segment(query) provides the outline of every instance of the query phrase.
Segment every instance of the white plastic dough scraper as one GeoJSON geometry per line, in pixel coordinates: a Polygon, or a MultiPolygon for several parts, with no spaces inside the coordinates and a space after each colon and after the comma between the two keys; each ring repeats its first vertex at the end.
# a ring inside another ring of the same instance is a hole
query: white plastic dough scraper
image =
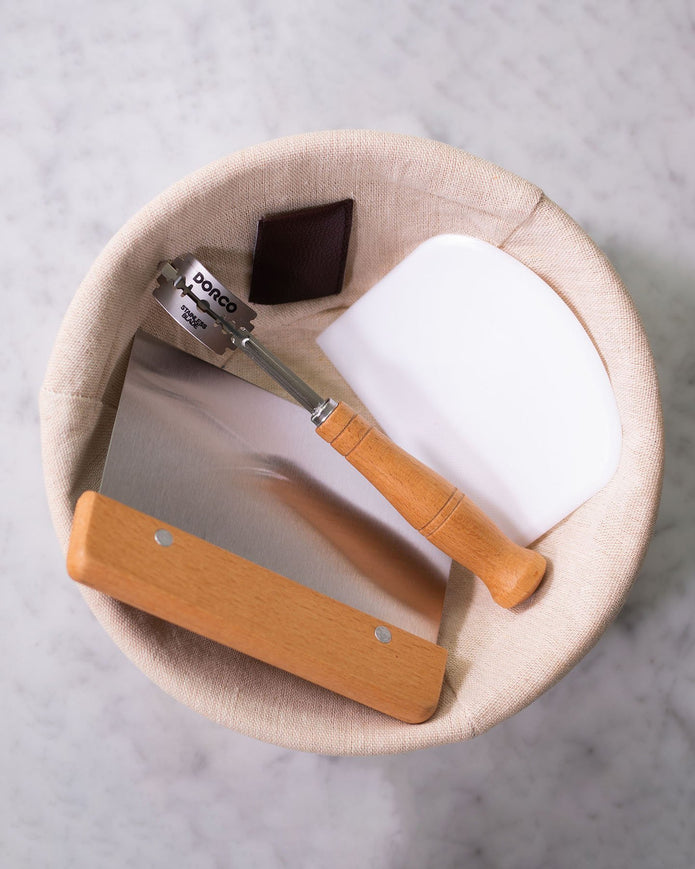
{"type": "Polygon", "coordinates": [[[621,423],[607,372],[592,342],[575,315],[545,281],[513,257],[478,238],[442,234],[421,244],[317,337],[318,344],[393,441],[466,492],[512,540],[526,547],[603,487],[617,469],[621,445],[621,423]],[[419,331],[413,316],[425,307],[432,311],[432,329],[419,331]]]}

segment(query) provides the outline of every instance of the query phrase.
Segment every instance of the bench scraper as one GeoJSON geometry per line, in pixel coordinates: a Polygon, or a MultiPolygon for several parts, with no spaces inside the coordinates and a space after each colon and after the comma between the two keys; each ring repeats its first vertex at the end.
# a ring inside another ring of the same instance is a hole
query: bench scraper
{"type": "Polygon", "coordinates": [[[447,654],[436,642],[451,560],[417,533],[360,474],[317,438],[300,407],[140,332],[135,337],[99,491],[82,494],[76,509],[68,556],[68,571],[73,578],[147,612],[260,659],[400,719],[413,723],[426,720],[438,705],[447,654]]]}

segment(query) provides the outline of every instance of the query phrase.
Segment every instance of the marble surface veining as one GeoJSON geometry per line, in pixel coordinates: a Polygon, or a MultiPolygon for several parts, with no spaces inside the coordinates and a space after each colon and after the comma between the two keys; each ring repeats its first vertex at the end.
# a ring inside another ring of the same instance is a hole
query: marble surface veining
{"type": "Polygon", "coordinates": [[[695,94],[694,7],[683,0],[556,3],[290,2],[104,2],[2,4],[0,95],[0,204],[4,288],[0,452],[2,606],[0,610],[1,685],[0,864],[11,869],[30,867],[395,867],[689,869],[695,864],[695,581],[693,546],[695,511],[695,285],[695,94]],[[334,759],[291,752],[231,733],[198,716],[157,689],[113,646],[68,580],[49,520],[39,462],[37,393],[57,329],[75,288],[104,244],[131,214],[176,179],[232,150],[280,135],[339,127],[376,128],[423,135],[465,148],[536,182],[583,226],[609,255],[634,296],[658,363],[666,419],[667,455],[663,500],[654,540],[626,606],[594,650],[560,683],[523,712],[471,742],[390,758],[334,759]]]}

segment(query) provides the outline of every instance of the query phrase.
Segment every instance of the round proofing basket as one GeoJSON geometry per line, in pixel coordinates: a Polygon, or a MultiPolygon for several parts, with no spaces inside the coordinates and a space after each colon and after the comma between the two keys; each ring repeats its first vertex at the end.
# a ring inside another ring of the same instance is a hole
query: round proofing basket
{"type": "Polygon", "coordinates": [[[610,263],[579,226],[535,186],[483,160],[437,142],[369,131],[339,131],[298,136],[255,146],[212,164],[174,185],[135,215],[113,238],[90,269],[66,315],[50,361],[40,399],[44,472],[51,512],[60,541],[66,548],[75,502],[83,490],[98,488],[133,334],[140,327],[174,345],[268,388],[268,381],[241,353],[218,358],[186,334],[151,298],[158,262],[191,251],[235,293],[247,299],[257,221],[261,216],[353,197],[355,210],[344,289],[340,295],[295,304],[258,308],[256,334],[323,394],[339,395],[359,410],[364,410],[315,345],[315,336],[425,239],[441,233],[466,233],[496,245],[540,275],[572,309],[593,340],[607,368],[618,404],[624,436],[619,471],[606,487],[543,537],[536,546],[550,564],[545,581],[530,601],[509,612],[495,605],[485,587],[458,564],[452,568],[439,642],[448,649],[448,664],[439,709],[426,724],[407,725],[81,586],[87,604],[119,647],[148,677],[181,702],[225,726],[282,746],[327,754],[372,754],[400,752],[474,737],[523,708],[564,675],[592,647],[620,609],[645,553],[657,511],[663,466],[663,434],[657,381],[652,356],[634,305],[610,263]]]}

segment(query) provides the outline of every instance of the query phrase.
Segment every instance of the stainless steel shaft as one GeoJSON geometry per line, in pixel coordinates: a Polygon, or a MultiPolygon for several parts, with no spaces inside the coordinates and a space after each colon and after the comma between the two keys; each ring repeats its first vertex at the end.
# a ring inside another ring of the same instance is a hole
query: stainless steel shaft
{"type": "Polygon", "coordinates": [[[199,310],[212,317],[220,328],[228,335],[233,346],[242,350],[275,380],[306,409],[310,412],[312,421],[317,426],[324,422],[337,405],[333,399],[321,397],[301,378],[244,328],[240,327],[213,311],[208,301],[200,298],[193,292],[193,287],[186,284],[182,275],[174,282],[174,286],[195,303],[199,310]]]}

